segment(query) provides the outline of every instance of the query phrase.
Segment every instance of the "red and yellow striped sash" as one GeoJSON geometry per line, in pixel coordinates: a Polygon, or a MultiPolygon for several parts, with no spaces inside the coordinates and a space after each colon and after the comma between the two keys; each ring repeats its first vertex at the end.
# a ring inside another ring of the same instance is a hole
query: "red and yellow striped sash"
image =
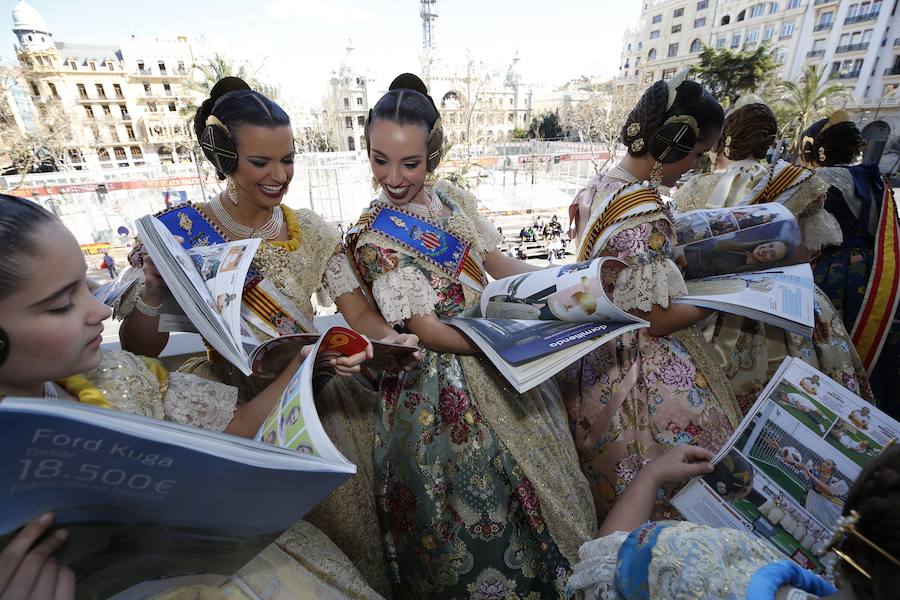
{"type": "Polygon", "coordinates": [[[646,210],[633,213],[637,214],[643,214],[662,210],[661,200],[654,190],[647,188],[644,188],[615,197],[603,212],[592,224],[584,238],[580,247],[577,260],[580,262],[588,259],[595,244],[605,230],[611,225],[642,205],[646,205],[646,210]]]}
{"type": "Polygon", "coordinates": [[[756,204],[777,201],[778,197],[796,183],[805,173],[811,173],[810,169],[794,165],[788,165],[782,169],[780,173],[772,178],[749,204],[756,204]]]}
{"type": "Polygon", "coordinates": [[[851,332],[851,337],[865,367],[870,374],[876,364],[894,318],[900,296],[898,289],[900,282],[900,226],[896,204],[890,182],[886,180],[883,200],[875,244],[875,253],[873,265],[861,310],[851,332]]]}

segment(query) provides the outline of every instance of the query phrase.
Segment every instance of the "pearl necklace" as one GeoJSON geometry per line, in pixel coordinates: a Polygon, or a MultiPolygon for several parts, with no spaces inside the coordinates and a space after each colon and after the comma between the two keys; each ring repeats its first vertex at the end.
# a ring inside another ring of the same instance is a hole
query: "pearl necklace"
{"type": "Polygon", "coordinates": [[[221,202],[220,197],[217,195],[210,200],[209,204],[214,214],[221,225],[227,230],[238,238],[247,238],[260,237],[266,240],[270,240],[276,238],[279,234],[282,228],[284,220],[283,212],[281,206],[277,206],[273,209],[271,217],[260,227],[256,228],[246,226],[236,222],[227,211],[221,202]]]}
{"type": "Polygon", "coordinates": [[[606,172],[606,176],[624,181],[628,183],[636,183],[640,180],[617,163],[606,172]]]}
{"type": "Polygon", "coordinates": [[[43,387],[43,394],[45,399],[54,400],[60,399],[55,386],[52,382],[44,382],[43,387]]]}

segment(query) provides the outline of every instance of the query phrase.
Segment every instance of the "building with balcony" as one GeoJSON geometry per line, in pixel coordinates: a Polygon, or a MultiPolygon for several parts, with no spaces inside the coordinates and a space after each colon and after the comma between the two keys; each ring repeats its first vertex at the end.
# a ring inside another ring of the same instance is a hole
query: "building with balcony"
{"type": "Polygon", "coordinates": [[[348,44],[345,57],[338,70],[332,73],[322,104],[322,110],[318,116],[323,124],[331,146],[338,151],[353,151],[365,149],[364,127],[370,105],[368,100],[366,76],[356,69],[352,60],[353,46],[348,44]]]}
{"type": "Polygon", "coordinates": [[[19,0],[13,10],[13,32],[18,40],[15,48],[18,64],[16,83],[27,95],[29,101],[16,103],[18,118],[24,130],[39,128],[51,115],[68,123],[65,168],[80,169],[108,168],[193,162],[191,132],[186,117],[180,114],[182,108],[199,100],[189,85],[194,56],[187,38],[163,39],[130,39],[118,45],[99,45],[56,41],[42,16],[24,0],[19,0]]]}
{"type": "Polygon", "coordinates": [[[869,143],[867,154],[871,154],[891,136],[900,134],[900,15],[898,0],[765,0],[649,0],[644,3],[638,26],[624,35],[618,81],[644,84],[673,75],[682,69],[697,63],[703,46],[736,50],[751,50],[764,43],[771,47],[776,61],[781,65],[777,76],[790,80],[798,78],[807,65],[817,65],[824,76],[847,88],[848,96],[845,108],[857,119],[869,143]]]}

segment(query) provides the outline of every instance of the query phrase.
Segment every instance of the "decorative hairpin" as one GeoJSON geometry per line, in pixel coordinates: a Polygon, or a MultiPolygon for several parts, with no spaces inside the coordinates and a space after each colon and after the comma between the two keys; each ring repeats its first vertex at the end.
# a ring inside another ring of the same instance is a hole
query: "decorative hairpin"
{"type": "Polygon", "coordinates": [[[629,149],[633,152],[640,152],[644,147],[645,143],[642,138],[637,138],[629,144],[629,149]]]}
{"type": "Polygon", "coordinates": [[[826,159],[826,155],[824,147],[819,146],[818,151],[818,158],[820,162],[824,162],[826,159]]]}
{"type": "Polygon", "coordinates": [[[728,135],[725,140],[723,151],[726,158],[730,158],[730,148],[732,141],[732,136],[728,135]]]}
{"type": "Polygon", "coordinates": [[[854,536],[888,560],[900,568],[900,560],[894,557],[866,537],[857,530],[856,525],[860,518],[859,514],[856,510],[852,510],[849,514],[842,516],[835,525],[832,538],[823,554],[831,551],[851,566],[868,579],[871,579],[871,575],[851,557],[846,552],[842,551],[839,547],[846,539],[850,535],[854,536]]]}
{"type": "Polygon", "coordinates": [[[626,134],[629,138],[633,138],[637,136],[640,132],[641,127],[640,123],[636,122],[631,122],[626,128],[626,134]]]}

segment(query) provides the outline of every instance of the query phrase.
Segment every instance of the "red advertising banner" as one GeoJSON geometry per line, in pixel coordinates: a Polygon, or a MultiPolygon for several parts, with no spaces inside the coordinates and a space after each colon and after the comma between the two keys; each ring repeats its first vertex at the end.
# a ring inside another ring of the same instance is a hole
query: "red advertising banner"
{"type": "MultiPolygon", "coordinates": [[[[199,185],[199,177],[180,177],[152,180],[141,180],[105,182],[108,191],[139,189],[167,189],[175,187],[199,185]]],[[[36,194],[41,196],[59,194],[96,193],[97,184],[75,184],[73,185],[61,185],[15,188],[11,190],[13,194],[28,197],[36,194]]]]}

